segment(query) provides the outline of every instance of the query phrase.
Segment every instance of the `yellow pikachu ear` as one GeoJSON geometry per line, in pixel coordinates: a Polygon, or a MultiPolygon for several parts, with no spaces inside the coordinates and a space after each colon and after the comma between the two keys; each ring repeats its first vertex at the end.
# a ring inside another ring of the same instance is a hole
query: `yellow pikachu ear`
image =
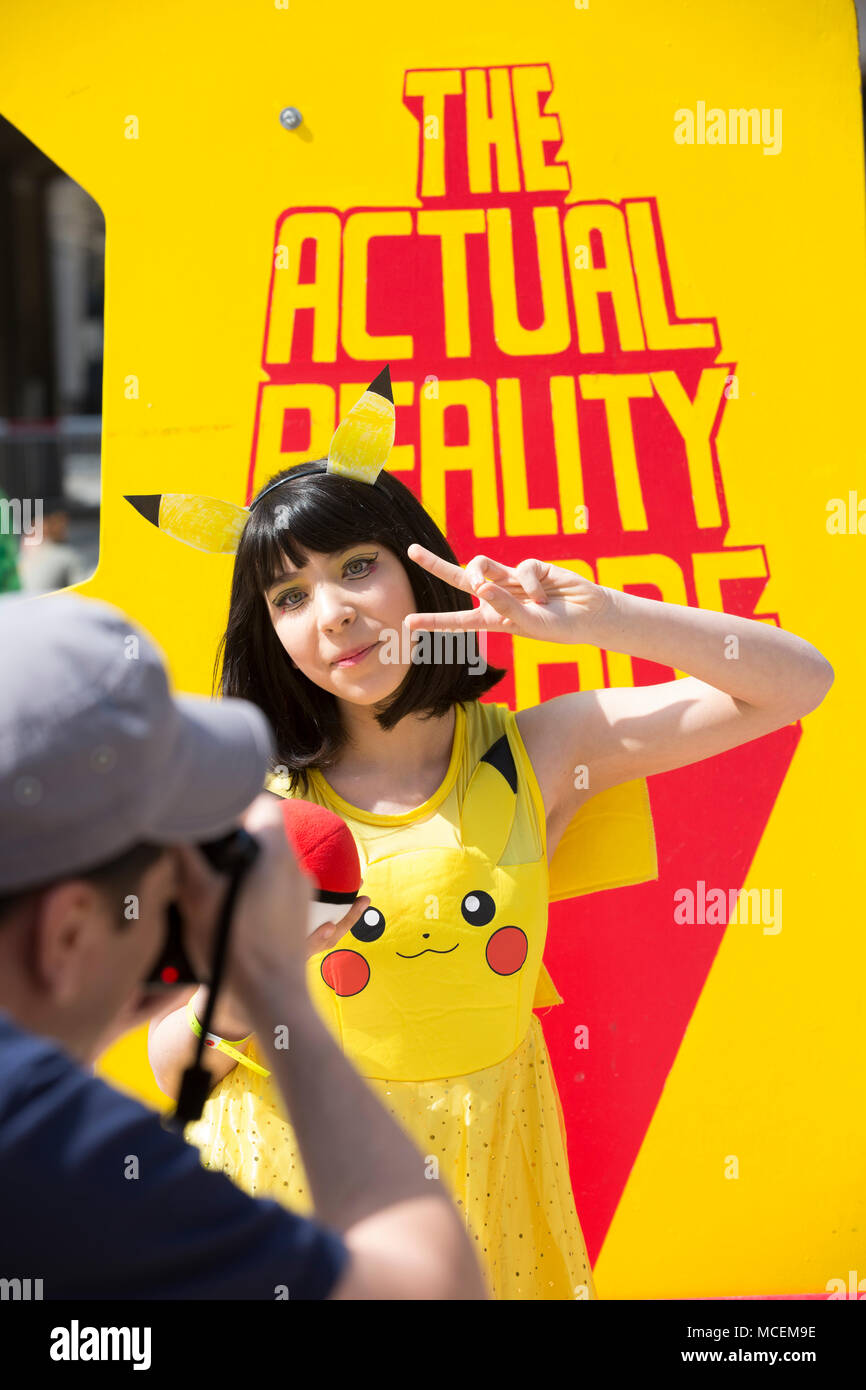
{"type": "Polygon", "coordinates": [[[249,516],[248,510],[225,500],[193,494],[126,495],[126,500],[143,516],[159,529],[173,538],[202,551],[212,553],[232,555],[236,553],[242,532],[249,516]]]}
{"type": "Polygon", "coordinates": [[[494,863],[499,862],[506,847],[514,819],[517,801],[517,772],[507,735],[502,735],[485,753],[473,773],[464,799],[461,818],[462,839],[465,845],[474,845],[494,863]]]}
{"type": "Polygon", "coordinates": [[[338,425],[330,443],[327,471],[349,477],[370,484],[374,484],[393,446],[395,435],[395,413],[389,368],[387,364],[352,408],[338,425]]]}

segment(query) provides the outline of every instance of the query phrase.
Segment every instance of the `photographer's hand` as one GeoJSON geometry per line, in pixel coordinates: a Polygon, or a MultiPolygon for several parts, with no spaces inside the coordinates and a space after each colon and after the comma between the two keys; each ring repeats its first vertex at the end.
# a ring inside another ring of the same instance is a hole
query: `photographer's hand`
{"type": "MultiPolygon", "coordinates": [[[[337,923],[329,939],[327,922],[308,936],[307,925],[314,881],[300,868],[287,839],[278,797],[262,792],[243,818],[244,827],[259,841],[260,853],[243,880],[236,903],[229,938],[226,975],[219,991],[209,1030],[234,1043],[256,1031],[256,1004],[266,983],[277,984],[283,998],[309,1001],[305,980],[307,957],[325,949],[353,926],[370,901],[360,897],[337,923]]],[[[216,871],[196,846],[182,845],[173,847],[178,869],[177,905],[184,920],[184,945],[194,971],[203,980],[207,980],[211,970],[215,931],[228,887],[228,877],[216,871]]],[[[183,1068],[191,1061],[197,1044],[186,1017],[186,1001],[190,998],[198,1021],[203,1023],[207,1005],[207,984],[194,989],[190,985],[174,1009],[161,1008],[149,1029],[148,1052],[156,1080],[165,1094],[176,1097],[183,1068]]],[[[210,1049],[207,1062],[216,1082],[235,1066],[232,1058],[210,1049]]]]}
{"type": "MultiPolygon", "coordinates": [[[[246,1010],[240,998],[239,977],[246,976],[251,965],[258,978],[260,970],[276,970],[304,981],[306,960],[331,946],[353,927],[371,900],[360,896],[337,922],[321,924],[313,933],[306,932],[309,912],[316,881],[301,868],[287,840],[279,800],[265,792],[252,803],[241,823],[257,839],[261,852],[244,879],[237,900],[229,942],[226,982],[219,992],[216,1020],[233,1027],[234,1033],[215,1028],[223,1037],[245,1037],[246,1010]]],[[[203,980],[209,975],[213,946],[213,934],[227,889],[227,878],[213,869],[202,853],[194,846],[176,846],[181,884],[178,903],[186,924],[185,942],[193,967],[203,980]]],[[[207,1002],[204,985],[194,999],[195,1006],[207,1002]]]]}
{"type": "MultiPolygon", "coordinates": [[[[219,1036],[235,1042],[251,1035],[253,1028],[244,1006],[233,991],[221,986],[211,1030],[219,1036]]],[[[306,958],[319,954],[335,943],[352,928],[370,902],[368,897],[360,897],[338,921],[324,923],[307,937],[306,958]]],[[[201,984],[192,999],[193,1009],[200,1023],[203,1019],[207,1003],[208,987],[201,984]]],[[[186,998],[179,998],[171,1007],[176,1008],[186,1003],[186,998]]],[[[163,1013],[171,1011],[166,1008],[163,1013]]]]}

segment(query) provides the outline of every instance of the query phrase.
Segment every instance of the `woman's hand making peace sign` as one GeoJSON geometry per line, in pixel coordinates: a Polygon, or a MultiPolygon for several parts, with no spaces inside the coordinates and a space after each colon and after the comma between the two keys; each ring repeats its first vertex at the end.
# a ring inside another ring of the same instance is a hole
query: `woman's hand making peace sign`
{"type": "Polygon", "coordinates": [[[615,592],[586,580],[575,572],[535,559],[524,559],[515,569],[478,554],[463,568],[449,563],[419,544],[412,544],[407,551],[409,558],[423,568],[454,586],[478,598],[480,607],[467,611],[411,614],[404,621],[408,630],[449,631],[502,631],[514,635],[573,644],[593,641],[593,630],[599,622],[613,616],[615,609],[615,592]]]}

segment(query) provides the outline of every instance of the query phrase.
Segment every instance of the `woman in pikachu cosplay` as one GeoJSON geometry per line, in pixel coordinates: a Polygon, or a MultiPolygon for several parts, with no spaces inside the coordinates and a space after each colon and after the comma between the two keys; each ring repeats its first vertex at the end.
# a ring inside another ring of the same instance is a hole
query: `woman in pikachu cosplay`
{"type": "MultiPolygon", "coordinates": [[[[280,752],[265,786],[280,797],[303,797],[341,815],[356,841],[369,906],[341,940],[312,939],[307,978],[312,1000],[355,1065],[414,1139],[433,1178],[446,1183],[476,1243],[493,1299],[595,1299],[597,1295],[570,1183],[563,1115],[537,1009],[562,1002],[542,962],[550,901],[655,879],[658,862],[645,776],[703,759],[787,724],[821,702],[833,670],[809,642],[756,621],[619,594],[553,565],[529,558],[513,568],[479,555],[462,569],[446,539],[409,489],[383,469],[394,440],[395,411],[387,366],[339,424],[325,458],[272,477],[247,510],[221,500],[174,494],[128,499],[162,530],[201,549],[236,553],[227,629],[222,643],[222,694],[250,698],[270,717],[280,752]],[[482,630],[605,647],[698,674],[656,686],[576,692],[519,712],[479,699],[506,674],[480,661],[476,634],[482,630]],[[739,660],[724,656],[732,633],[739,639],[739,660]]],[[[267,1067],[267,1043],[251,1035],[235,1000],[218,1014],[234,1023],[203,1115],[185,1130],[207,1166],[224,1170],[243,1188],[309,1214],[310,1190],[290,1121],[267,1067]]],[[[188,1005],[189,1026],[199,1031],[199,995],[188,1005]]]]}

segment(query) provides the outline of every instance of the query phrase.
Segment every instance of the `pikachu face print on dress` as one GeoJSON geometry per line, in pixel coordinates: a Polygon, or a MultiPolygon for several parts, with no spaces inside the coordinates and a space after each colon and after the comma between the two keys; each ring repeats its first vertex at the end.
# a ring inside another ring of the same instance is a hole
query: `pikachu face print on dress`
{"type": "Polygon", "coordinates": [[[454,786],[435,816],[359,844],[363,876],[361,890],[372,902],[355,927],[334,949],[309,961],[309,988],[317,1007],[360,1071],[370,1077],[410,1080],[456,1076],[499,1063],[520,1045],[529,1028],[547,927],[548,871],[544,850],[535,862],[509,863],[507,852],[519,799],[517,770],[507,734],[491,744],[472,773],[461,805],[454,786]]]}

